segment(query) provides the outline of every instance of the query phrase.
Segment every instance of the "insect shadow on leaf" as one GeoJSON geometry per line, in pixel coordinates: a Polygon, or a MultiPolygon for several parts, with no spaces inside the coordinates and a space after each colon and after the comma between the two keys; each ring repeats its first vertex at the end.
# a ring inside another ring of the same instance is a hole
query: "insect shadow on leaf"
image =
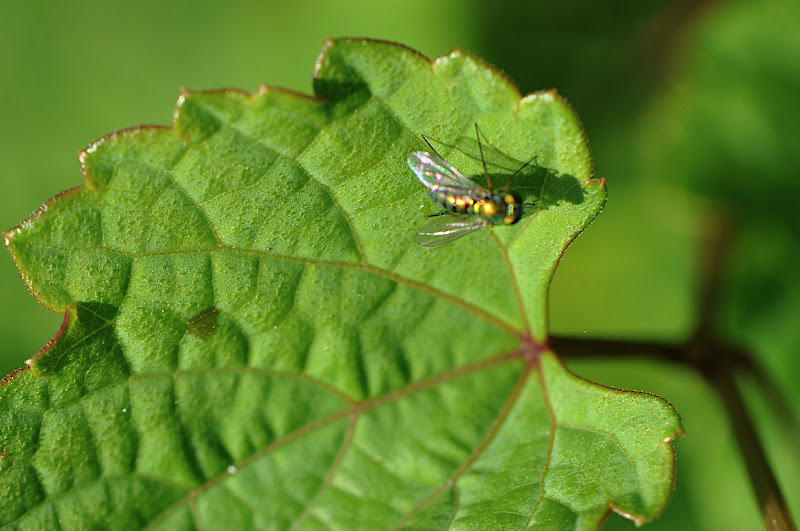
{"type": "MultiPolygon", "coordinates": [[[[528,161],[523,163],[505,155],[491,145],[486,147],[493,160],[487,161],[477,124],[475,125],[477,157],[470,154],[469,144],[466,149],[450,146],[475,159],[480,159],[483,167],[483,177],[475,180],[485,181],[485,187],[467,177],[443,158],[423,134],[423,139],[431,151],[412,152],[408,157],[408,164],[423,185],[427,188],[432,201],[444,209],[440,212],[429,216],[430,220],[423,225],[415,236],[415,242],[422,246],[433,247],[449,243],[481,228],[497,225],[513,225],[522,218],[524,206],[537,207],[537,211],[547,207],[545,192],[550,187],[546,185],[551,176],[547,169],[535,164],[539,155],[532,156],[528,161]],[[519,189],[528,191],[526,197],[536,197],[536,202],[525,202],[519,193],[507,191],[513,182],[517,184],[517,178],[523,182],[519,189]],[[493,182],[502,178],[507,183],[495,192],[493,182]],[[503,172],[490,173],[489,165],[503,172]],[[509,170],[510,162],[515,164],[509,170]]],[[[578,180],[571,176],[573,185],[566,187],[567,192],[574,187],[578,193],[564,197],[572,202],[582,202],[583,198],[578,180]]],[[[557,183],[559,189],[564,190],[563,183],[557,183]]]]}

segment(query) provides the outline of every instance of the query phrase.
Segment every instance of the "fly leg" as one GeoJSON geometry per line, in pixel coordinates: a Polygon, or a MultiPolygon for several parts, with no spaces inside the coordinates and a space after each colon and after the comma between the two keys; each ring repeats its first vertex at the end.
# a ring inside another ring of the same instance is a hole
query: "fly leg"
{"type": "Polygon", "coordinates": [[[535,155],[530,159],[513,173],[508,179],[506,183],[497,193],[503,193],[509,189],[511,185],[513,178],[521,171],[531,163],[537,159],[539,155],[535,155]]]}

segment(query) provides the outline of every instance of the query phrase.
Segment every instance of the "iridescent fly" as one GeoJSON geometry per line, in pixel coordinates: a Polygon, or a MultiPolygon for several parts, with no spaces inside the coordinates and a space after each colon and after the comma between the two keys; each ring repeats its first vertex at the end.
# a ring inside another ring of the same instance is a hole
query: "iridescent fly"
{"type": "Polygon", "coordinates": [[[504,187],[495,193],[492,187],[491,178],[487,170],[480,138],[476,124],[475,128],[485,175],[489,189],[485,189],[465,176],[440,156],[424,136],[423,138],[433,152],[420,151],[411,153],[408,157],[408,164],[421,182],[428,188],[431,199],[446,211],[428,216],[430,220],[423,225],[415,236],[414,241],[421,246],[432,247],[439,246],[453,241],[482,228],[497,224],[512,225],[518,222],[522,216],[524,204],[518,194],[506,191],[514,176],[537,157],[531,159],[513,173],[504,187]]]}

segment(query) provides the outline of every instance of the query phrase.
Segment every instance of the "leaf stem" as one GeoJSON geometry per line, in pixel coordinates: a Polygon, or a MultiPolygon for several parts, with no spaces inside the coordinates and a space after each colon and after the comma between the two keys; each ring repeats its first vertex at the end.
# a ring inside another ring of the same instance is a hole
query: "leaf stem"
{"type": "Polygon", "coordinates": [[[706,372],[706,378],[712,383],[719,394],[726,409],[739,447],[741,451],[762,512],[766,529],[777,531],[796,531],[796,527],[771,468],[765,455],[751,419],[729,367],[721,366],[717,370],[706,372]]]}
{"type": "MultiPolygon", "coordinates": [[[[625,358],[658,359],[674,363],[686,364],[700,371],[708,364],[708,360],[699,360],[694,352],[699,349],[694,342],[682,344],[654,341],[586,338],[551,336],[546,343],[563,358],[583,359],[590,358],[625,358]]],[[[737,369],[743,369],[758,375],[762,378],[768,379],[761,369],[754,364],[750,353],[741,349],[714,345],[706,348],[714,349],[716,363],[723,363],[737,369]]],[[[762,381],[763,386],[768,384],[762,381]]]]}
{"type": "MultiPolygon", "coordinates": [[[[787,398],[773,382],[762,366],[753,365],[752,371],[748,375],[752,377],[759,390],[763,394],[767,407],[771,409],[775,417],[780,420],[780,425],[787,440],[796,441],[800,440],[800,420],[787,398]]],[[[800,452],[794,456],[800,459],[800,452]]]]}
{"type": "MultiPolygon", "coordinates": [[[[702,248],[700,270],[699,322],[694,336],[687,345],[688,361],[698,369],[719,394],[727,411],[739,448],[743,456],[755,494],[761,508],[765,525],[768,530],[797,530],[774,474],[769,464],[755,428],[733,376],[734,366],[728,361],[729,356],[734,357],[742,350],[724,345],[715,333],[714,324],[721,288],[723,267],[729,252],[734,230],[732,219],[725,211],[716,211],[708,220],[708,228],[702,248]]],[[[748,365],[752,370],[752,361],[748,365]]]]}
{"type": "Polygon", "coordinates": [[[632,341],[609,339],[591,339],[560,337],[549,337],[548,343],[561,357],[570,358],[589,358],[602,357],[615,358],[638,357],[645,359],[653,358],[671,361],[682,361],[685,357],[685,350],[684,346],[667,343],[646,341],[632,341]]]}
{"type": "Polygon", "coordinates": [[[714,336],[713,321],[717,308],[722,281],[722,271],[729,253],[734,229],[730,216],[725,211],[714,211],[706,221],[706,229],[701,242],[700,252],[698,318],[698,323],[695,333],[696,338],[702,336],[710,338],[714,336]]]}

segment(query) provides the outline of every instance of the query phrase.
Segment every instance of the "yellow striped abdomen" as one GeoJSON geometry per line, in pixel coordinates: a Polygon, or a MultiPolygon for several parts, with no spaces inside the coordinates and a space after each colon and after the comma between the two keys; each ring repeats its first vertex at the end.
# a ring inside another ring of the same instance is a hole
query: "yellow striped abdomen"
{"type": "Polygon", "coordinates": [[[449,212],[455,214],[475,214],[475,206],[478,201],[474,198],[468,195],[456,195],[440,190],[435,191],[431,189],[430,194],[431,199],[449,212]]]}

